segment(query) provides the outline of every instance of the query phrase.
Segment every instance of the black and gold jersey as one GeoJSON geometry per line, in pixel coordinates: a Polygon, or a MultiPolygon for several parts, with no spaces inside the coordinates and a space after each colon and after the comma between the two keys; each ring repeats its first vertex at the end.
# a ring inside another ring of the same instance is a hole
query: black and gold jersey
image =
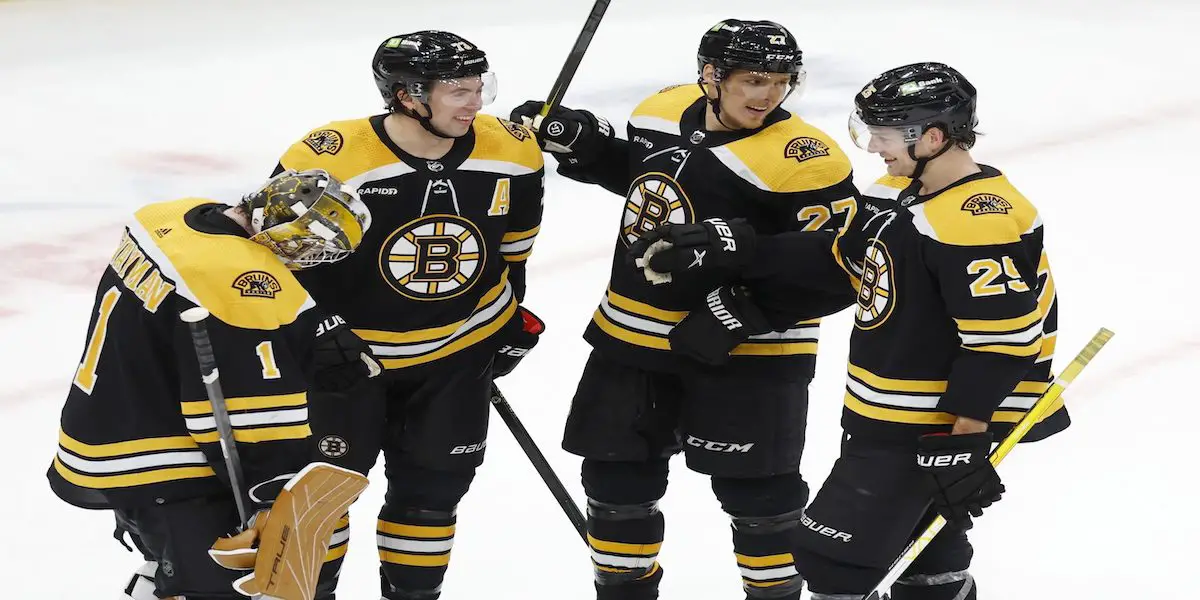
{"type": "Polygon", "coordinates": [[[466,136],[456,139],[449,153],[437,160],[416,159],[396,146],[384,130],[385,115],[328,124],[312,132],[285,152],[276,171],[321,168],[356,189],[372,214],[372,225],[357,251],[345,260],[303,271],[297,276],[324,310],[340,314],[368,344],[386,369],[412,368],[447,358],[489,360],[495,349],[492,336],[510,322],[524,293],[525,261],[530,255],[541,221],[544,171],[540,149],[527,128],[481,113],[466,136]]]}
{"type": "MultiPolygon", "coordinates": [[[[853,218],[857,198],[848,158],[828,135],[780,107],[771,113],[761,129],[719,133],[703,129],[706,103],[697,85],[670,87],[644,100],[633,112],[627,126],[628,140],[613,140],[595,163],[579,166],[561,163],[558,171],[571,179],[599,185],[626,198],[615,245],[609,287],[584,336],[592,346],[613,358],[650,369],[673,370],[685,364],[685,358],[670,353],[669,332],[692,309],[704,306],[706,295],[720,285],[738,281],[739,273],[718,272],[706,277],[679,278],[669,285],[652,285],[626,262],[626,251],[643,233],[668,223],[695,223],[711,217],[744,218],[762,235],[795,230],[813,231],[836,230],[853,218]]],[[[754,360],[765,365],[768,361],[788,369],[813,370],[820,318],[852,303],[851,293],[829,298],[816,291],[795,300],[783,314],[773,314],[777,331],[753,336],[733,350],[734,361],[754,360]]]]}
{"type": "MultiPolygon", "coordinates": [[[[211,311],[207,325],[248,487],[291,475],[309,461],[306,367],[320,319],[311,298],[272,251],[248,239],[244,230],[221,212],[229,207],[206,199],[190,198],[145,206],[134,214],[100,280],[85,347],[62,411],[58,450],[48,474],[53,491],[65,501],[86,508],[129,507],[195,497],[231,494],[214,419],[187,326],[180,319],[180,312],[199,305],[211,311]]],[[[262,490],[252,500],[270,500],[262,490]]]]}
{"type": "MultiPolygon", "coordinates": [[[[883,177],[865,191],[858,217],[838,240],[838,258],[858,290],[855,326],[851,339],[843,427],[851,435],[913,440],[918,434],[947,430],[958,415],[993,422],[993,431],[1002,436],[1019,420],[1049,386],[1057,328],[1056,290],[1043,244],[1043,223],[1035,208],[997,169],[981,165],[981,171],[927,197],[919,194],[920,183],[905,178],[883,177]]],[[[1061,399],[1026,439],[1033,441],[1061,430],[1070,423],[1061,399]]]]}

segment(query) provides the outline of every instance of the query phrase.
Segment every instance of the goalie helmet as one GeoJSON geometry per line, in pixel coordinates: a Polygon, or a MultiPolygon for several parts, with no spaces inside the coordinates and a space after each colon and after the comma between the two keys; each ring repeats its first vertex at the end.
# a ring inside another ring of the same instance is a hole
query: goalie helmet
{"type": "Polygon", "coordinates": [[[243,198],[239,205],[250,218],[253,233],[251,240],[268,247],[283,260],[289,269],[298,270],[343,259],[357,248],[371,224],[370,211],[353,190],[323,170],[285,171],[273,177],[254,193],[243,198]]]}
{"type": "Polygon", "coordinates": [[[702,73],[706,63],[714,66],[718,80],[724,78],[731,70],[740,69],[772,73],[789,73],[793,75],[793,84],[797,84],[803,76],[802,52],[795,37],[782,25],[769,21],[744,21],[736,19],[726,19],[713,26],[702,36],[697,55],[698,70],[702,73]]]}
{"type": "Polygon", "coordinates": [[[924,132],[933,127],[941,128],[950,140],[971,145],[975,140],[974,128],[978,122],[976,114],[976,89],[960,72],[942,63],[927,62],[901,66],[885,72],[866,85],[855,98],[855,112],[851,117],[851,134],[857,144],[865,148],[872,127],[898,129],[905,143],[914,144],[924,132]]]}

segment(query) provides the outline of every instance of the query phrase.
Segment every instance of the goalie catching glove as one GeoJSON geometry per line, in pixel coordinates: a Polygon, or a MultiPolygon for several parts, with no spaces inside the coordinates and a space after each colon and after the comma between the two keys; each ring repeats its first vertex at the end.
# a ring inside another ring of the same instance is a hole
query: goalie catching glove
{"type": "Polygon", "coordinates": [[[632,244],[627,254],[628,261],[638,268],[643,269],[647,280],[655,284],[670,282],[673,274],[696,273],[709,269],[736,269],[748,265],[752,259],[755,247],[755,230],[743,219],[726,220],[719,218],[710,218],[700,223],[688,224],[666,224],[657,229],[646,232],[632,244]]]}
{"type": "Polygon", "coordinates": [[[234,582],[233,587],[237,592],[250,597],[264,596],[281,600],[310,600],[314,598],[319,573],[327,552],[331,536],[339,520],[367,486],[367,479],[361,474],[326,463],[311,463],[288,481],[270,508],[257,513],[246,530],[232,536],[218,539],[208,551],[212,559],[224,568],[252,571],[234,582]]]}

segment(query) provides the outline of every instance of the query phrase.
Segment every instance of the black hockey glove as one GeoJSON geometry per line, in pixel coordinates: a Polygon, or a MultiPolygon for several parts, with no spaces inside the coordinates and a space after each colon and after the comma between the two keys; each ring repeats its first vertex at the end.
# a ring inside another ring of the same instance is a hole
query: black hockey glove
{"type": "Polygon", "coordinates": [[[520,329],[513,328],[510,333],[506,333],[502,342],[502,346],[498,349],[492,364],[493,379],[498,378],[510,373],[527,353],[537,344],[539,335],[545,330],[544,322],[530,311],[522,307],[518,307],[517,312],[513,319],[520,319],[520,329]]]}
{"type": "Polygon", "coordinates": [[[382,367],[365,342],[354,333],[339,315],[330,315],[318,325],[311,363],[312,380],[317,391],[326,392],[341,392],[351,388],[368,378],[374,377],[382,372],[382,367]]]}
{"type": "Polygon", "coordinates": [[[962,521],[971,516],[979,517],[984,509],[1000,499],[1005,488],[988,458],[993,437],[990,431],[959,435],[935,434],[922,436],[919,440],[917,459],[918,466],[930,476],[928,480],[936,510],[949,521],[962,521]]]}
{"type": "Polygon", "coordinates": [[[556,105],[545,118],[538,116],[545,102],[538,100],[530,100],[514,109],[510,115],[510,120],[528,126],[533,130],[541,148],[572,165],[592,163],[600,154],[606,145],[614,136],[612,127],[605,119],[597,117],[587,110],[574,110],[556,105]]]}
{"type": "Polygon", "coordinates": [[[669,334],[670,347],[672,351],[685,355],[703,364],[717,366],[728,363],[731,351],[750,336],[771,331],[764,314],[750,299],[745,289],[740,286],[723,286],[707,294],[705,305],[690,312],[669,334]]]}
{"type": "Polygon", "coordinates": [[[633,266],[643,269],[647,280],[653,283],[669,282],[673,274],[697,273],[707,269],[718,268],[736,269],[749,264],[752,259],[756,242],[755,231],[744,219],[725,220],[720,218],[710,218],[700,223],[688,224],[667,224],[655,230],[648,231],[632,244],[627,254],[627,262],[633,266]]]}

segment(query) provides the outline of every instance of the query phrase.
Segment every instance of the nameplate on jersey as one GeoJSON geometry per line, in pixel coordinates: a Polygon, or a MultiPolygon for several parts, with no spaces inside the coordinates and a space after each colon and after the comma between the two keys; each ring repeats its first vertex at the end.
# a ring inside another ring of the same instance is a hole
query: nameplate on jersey
{"type": "Polygon", "coordinates": [[[622,219],[622,233],[621,238],[626,245],[630,245],[648,231],[655,230],[669,223],[684,224],[693,222],[694,210],[688,197],[676,180],[665,173],[652,172],[642,175],[633,181],[629,189],[622,219]]]}
{"type": "Polygon", "coordinates": [[[380,270],[385,279],[395,291],[408,298],[421,301],[435,301],[455,297],[469,290],[479,279],[484,269],[486,250],[481,232],[471,221],[455,215],[438,214],[422,217],[397,228],[383,243],[379,258],[380,270]]]}

